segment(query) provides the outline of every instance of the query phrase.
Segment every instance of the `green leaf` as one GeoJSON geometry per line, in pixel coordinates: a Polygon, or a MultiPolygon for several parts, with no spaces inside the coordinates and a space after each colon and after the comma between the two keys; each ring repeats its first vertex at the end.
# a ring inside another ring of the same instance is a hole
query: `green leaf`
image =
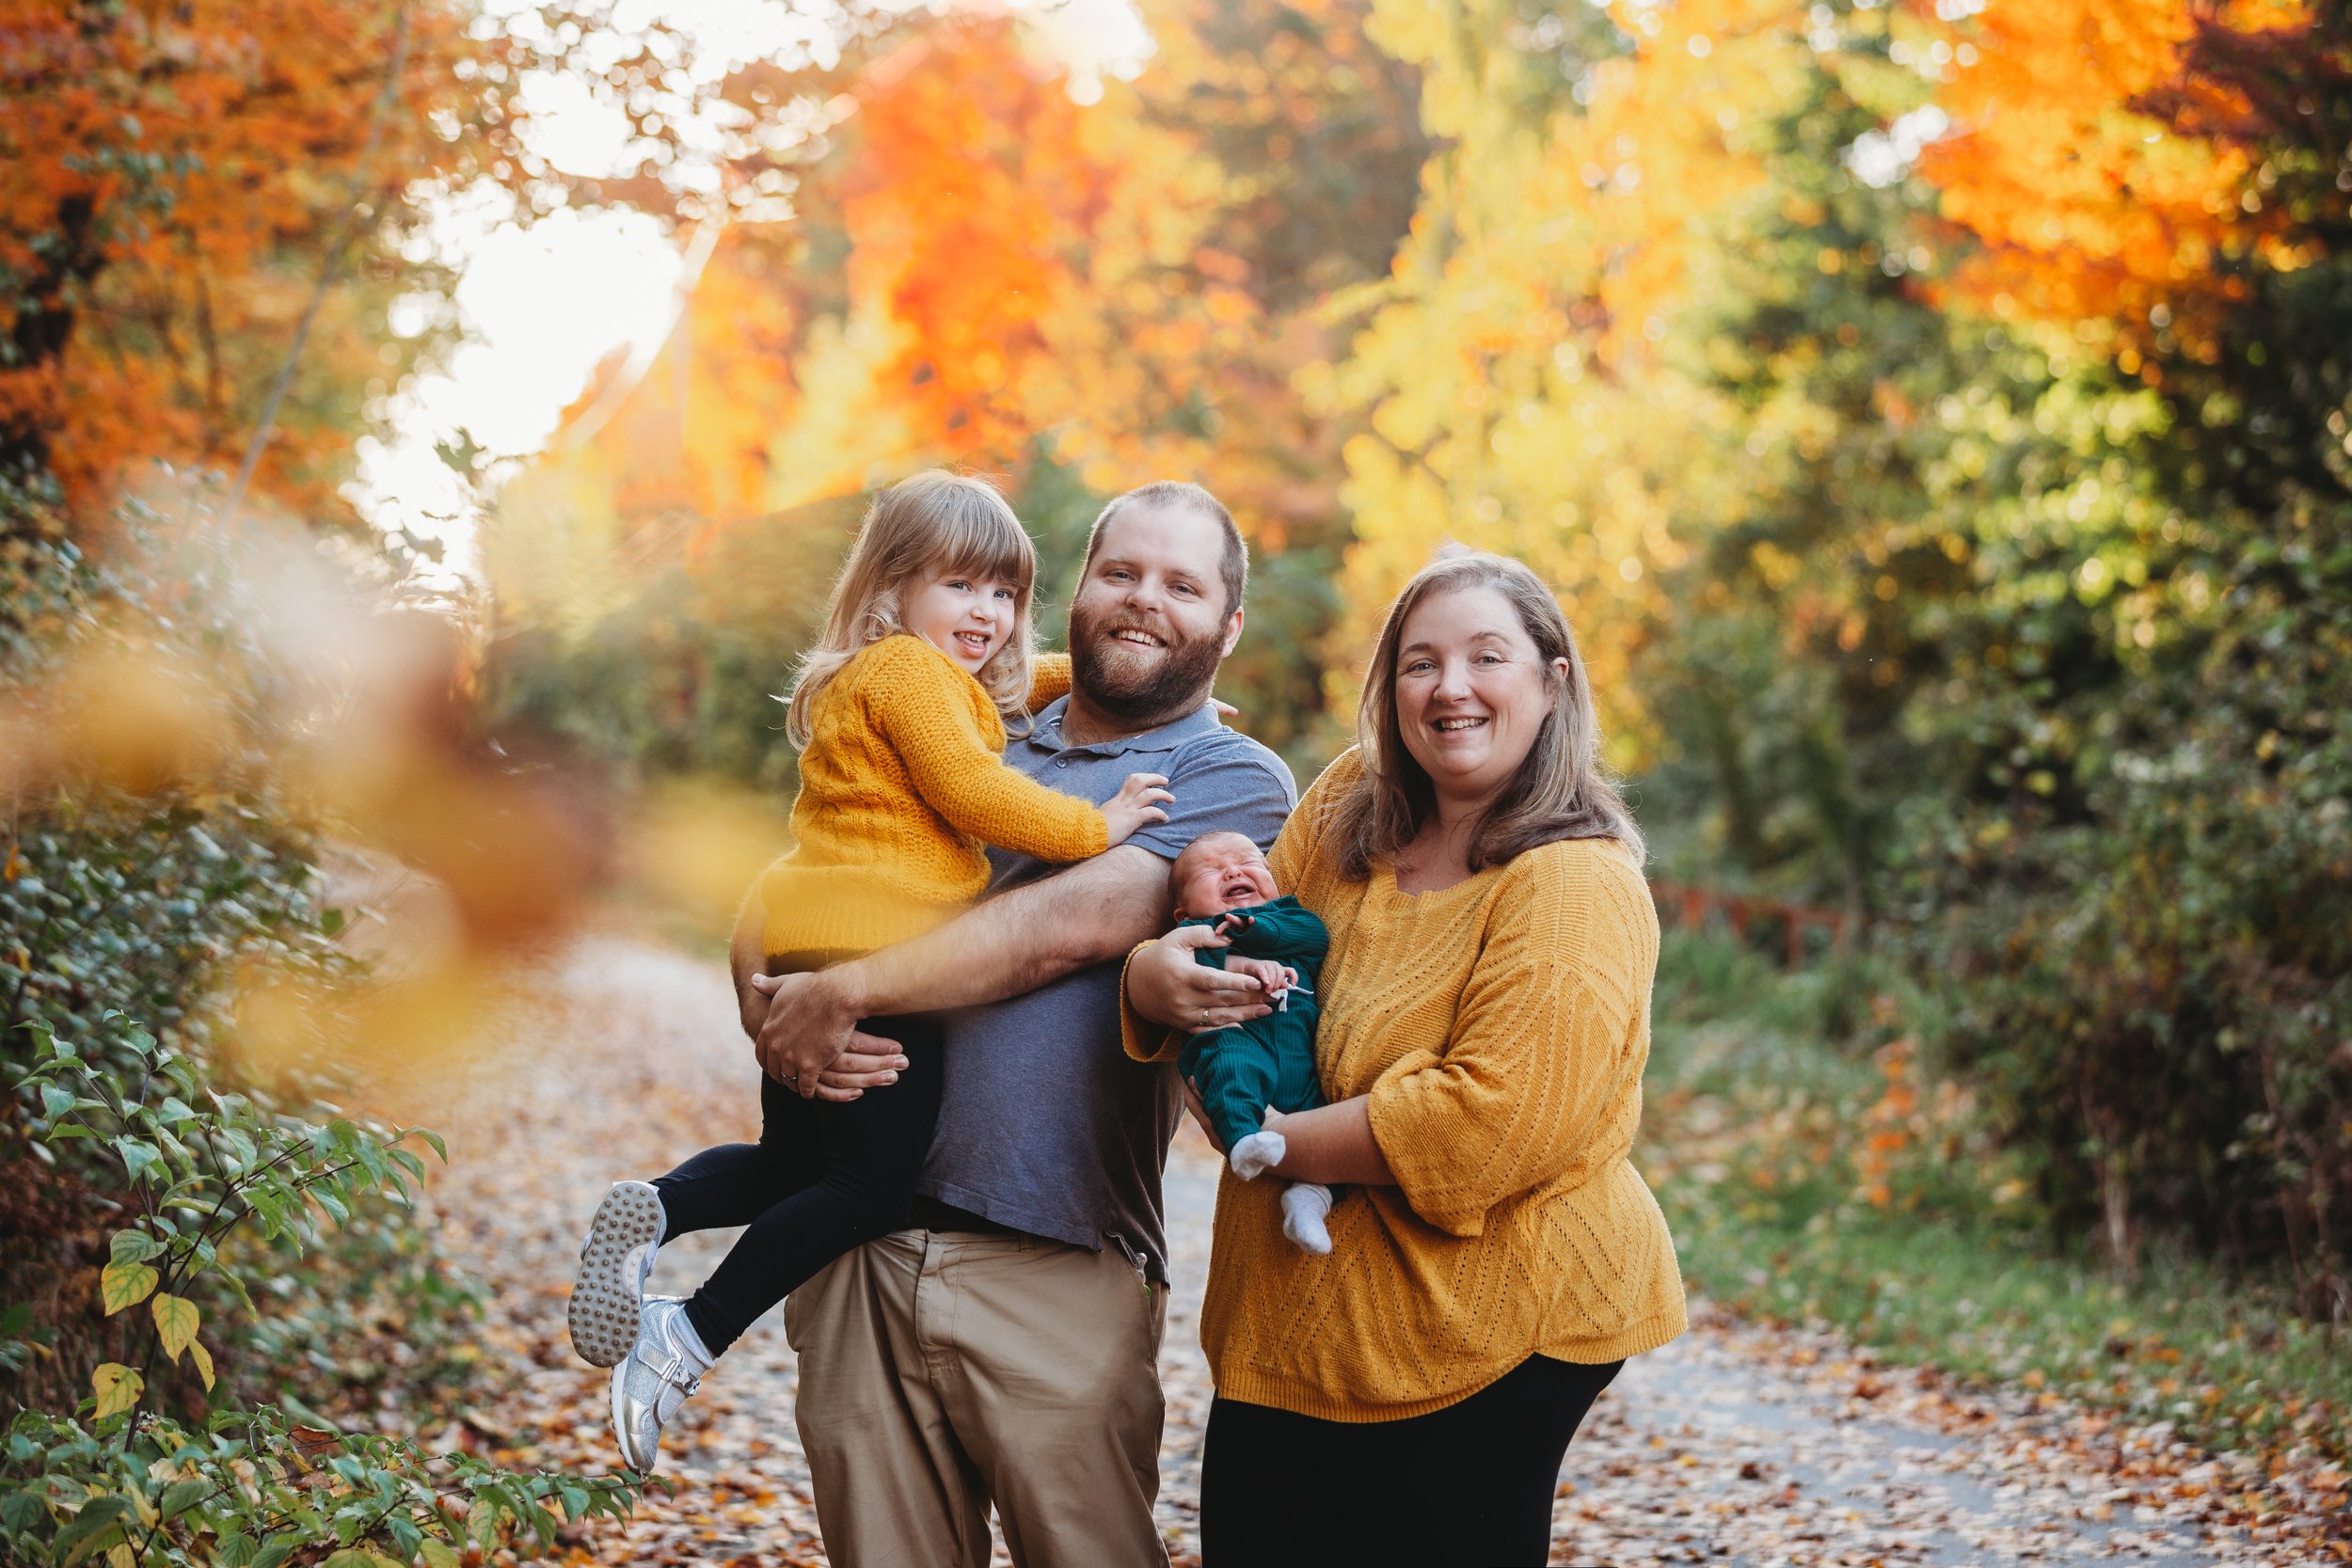
{"type": "Polygon", "coordinates": [[[53,1085],[43,1085],[41,1091],[44,1116],[53,1120],[72,1109],[75,1098],[71,1092],[53,1085]]]}
{"type": "Polygon", "coordinates": [[[145,1299],[158,1286],[160,1275],[154,1268],[143,1262],[112,1262],[105,1266],[101,1275],[102,1300],[106,1315],[111,1316],[145,1299]]]}
{"type": "Polygon", "coordinates": [[[270,1537],[261,1544],[246,1568],[278,1568],[294,1554],[301,1543],[297,1532],[282,1531],[270,1537]]]}
{"type": "Polygon", "coordinates": [[[119,1136],[110,1141],[124,1163],[127,1180],[135,1184],[140,1180],[144,1172],[162,1159],[160,1151],[152,1145],[143,1140],[119,1136]]]}
{"type": "Polygon", "coordinates": [[[375,1568],[374,1559],[371,1553],[356,1547],[345,1547],[329,1555],[320,1568],[375,1568]]]}
{"type": "Polygon", "coordinates": [[[31,1492],[19,1491],[0,1497],[0,1527],[14,1534],[30,1530],[47,1517],[48,1510],[42,1497],[31,1492]]]}
{"type": "Polygon", "coordinates": [[[428,1538],[422,1543],[420,1551],[426,1568],[458,1568],[461,1560],[459,1555],[449,1544],[435,1538],[428,1538]]]}
{"type": "Polygon", "coordinates": [[[448,1164],[448,1155],[446,1144],[441,1136],[434,1132],[423,1128],[413,1129],[414,1133],[431,1147],[444,1164],[448,1164]]]}
{"type": "Polygon", "coordinates": [[[248,1568],[254,1558],[256,1548],[253,1539],[240,1530],[222,1537],[214,1549],[212,1556],[212,1568],[248,1568]]]}
{"type": "Polygon", "coordinates": [[[210,1496],[215,1488],[212,1482],[200,1478],[190,1478],[174,1483],[164,1492],[156,1503],[157,1514],[164,1519],[172,1518],[210,1496]]]}
{"type": "Polygon", "coordinates": [[[71,1564],[113,1543],[107,1537],[119,1531],[119,1521],[129,1510],[129,1499],[114,1494],[92,1498],[59,1530],[53,1548],[60,1563],[71,1564]]]}
{"type": "Polygon", "coordinates": [[[110,1242],[110,1259],[119,1263],[143,1261],[154,1257],[165,1249],[144,1231],[131,1229],[115,1233],[110,1242]]]}
{"type": "Polygon", "coordinates": [[[105,1363],[97,1368],[92,1374],[92,1386],[97,1401],[94,1418],[103,1418],[130,1410],[136,1404],[144,1387],[144,1377],[138,1370],[119,1363],[105,1363]]]}
{"type": "Polygon", "coordinates": [[[194,1340],[199,1323],[199,1307],[184,1298],[167,1293],[155,1295],[151,1305],[165,1353],[175,1362],[194,1340]]]}

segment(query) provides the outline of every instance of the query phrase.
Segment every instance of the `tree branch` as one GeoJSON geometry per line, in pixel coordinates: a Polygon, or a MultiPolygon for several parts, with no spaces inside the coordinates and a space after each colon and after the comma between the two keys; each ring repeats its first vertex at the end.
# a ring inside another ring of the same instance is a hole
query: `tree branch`
{"type": "Polygon", "coordinates": [[[245,499],[321,308],[341,275],[344,259],[371,210],[365,200],[369,178],[407,62],[410,30],[406,0],[396,0],[391,51],[353,175],[352,187],[342,226],[330,244],[318,278],[265,400],[242,462],[222,507],[220,528],[224,534],[233,535],[245,499]]]}

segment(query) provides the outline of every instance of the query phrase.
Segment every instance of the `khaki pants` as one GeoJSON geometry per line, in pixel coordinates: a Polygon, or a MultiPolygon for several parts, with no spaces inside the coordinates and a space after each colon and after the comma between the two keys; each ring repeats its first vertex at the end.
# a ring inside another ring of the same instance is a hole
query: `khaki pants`
{"type": "Polygon", "coordinates": [[[788,1296],[786,1333],[799,1358],[798,1427],[811,1468],[822,1540],[834,1568],[985,1568],[991,1554],[987,1512],[993,1502],[1014,1562],[1027,1568],[1165,1568],[1168,1559],[1152,1517],[1164,1406],[1155,1362],[1166,1312],[1165,1287],[1151,1288],[1120,1253],[1005,1235],[904,1230],[880,1238],[843,1257],[788,1296]]]}

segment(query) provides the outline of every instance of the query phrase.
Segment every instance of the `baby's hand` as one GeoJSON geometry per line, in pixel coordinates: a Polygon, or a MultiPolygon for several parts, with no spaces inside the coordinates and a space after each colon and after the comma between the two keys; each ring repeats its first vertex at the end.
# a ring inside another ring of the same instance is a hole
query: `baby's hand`
{"type": "Polygon", "coordinates": [[[1230,936],[1235,930],[1255,925],[1256,917],[1236,911],[1227,911],[1220,916],[1214,928],[1219,936],[1230,936]]]}
{"type": "Polygon", "coordinates": [[[1295,987],[1298,983],[1295,970],[1271,959],[1230,955],[1225,961],[1227,972],[1246,974],[1257,979],[1269,996],[1295,987]]]}
{"type": "Polygon", "coordinates": [[[1120,844],[1146,824],[1164,822],[1168,819],[1162,803],[1172,801],[1173,796],[1166,787],[1167,776],[1148,773],[1130,774],[1118,793],[1101,808],[1107,823],[1109,845],[1120,844]]]}

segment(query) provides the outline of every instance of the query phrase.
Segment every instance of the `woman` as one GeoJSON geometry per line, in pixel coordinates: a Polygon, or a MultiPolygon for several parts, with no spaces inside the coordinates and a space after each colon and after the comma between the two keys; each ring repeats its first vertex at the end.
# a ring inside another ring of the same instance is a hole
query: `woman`
{"type": "MultiPolygon", "coordinates": [[[[1551,1497],[1568,1439],[1627,1356],[1663,1344],[1685,1327],[1681,1279],[1661,1213],[1627,1157],[1638,1124],[1658,936],[1638,830],[1602,771],[1589,683],[1570,629],[1542,581],[1516,561],[1465,552],[1417,575],[1393,606],[1371,658],[1356,748],[1329,767],[1294,814],[1272,855],[1273,876],[1329,926],[1316,1058],[1329,1105],[1277,1119],[1289,1151],[1268,1180],[1222,1182],[1201,1335],[1216,1384],[1202,1479],[1203,1551],[1209,1568],[1264,1562],[1542,1563],[1548,1551],[1551,1497]],[[1329,1217],[1330,1256],[1303,1253],[1281,1237],[1279,1195],[1284,1180],[1345,1185],[1329,1217]]],[[[1263,1014],[1254,980],[1197,964],[1204,929],[1190,927],[1136,951],[1126,973],[1130,1053],[1162,1055],[1190,1032],[1263,1014]]]]}

